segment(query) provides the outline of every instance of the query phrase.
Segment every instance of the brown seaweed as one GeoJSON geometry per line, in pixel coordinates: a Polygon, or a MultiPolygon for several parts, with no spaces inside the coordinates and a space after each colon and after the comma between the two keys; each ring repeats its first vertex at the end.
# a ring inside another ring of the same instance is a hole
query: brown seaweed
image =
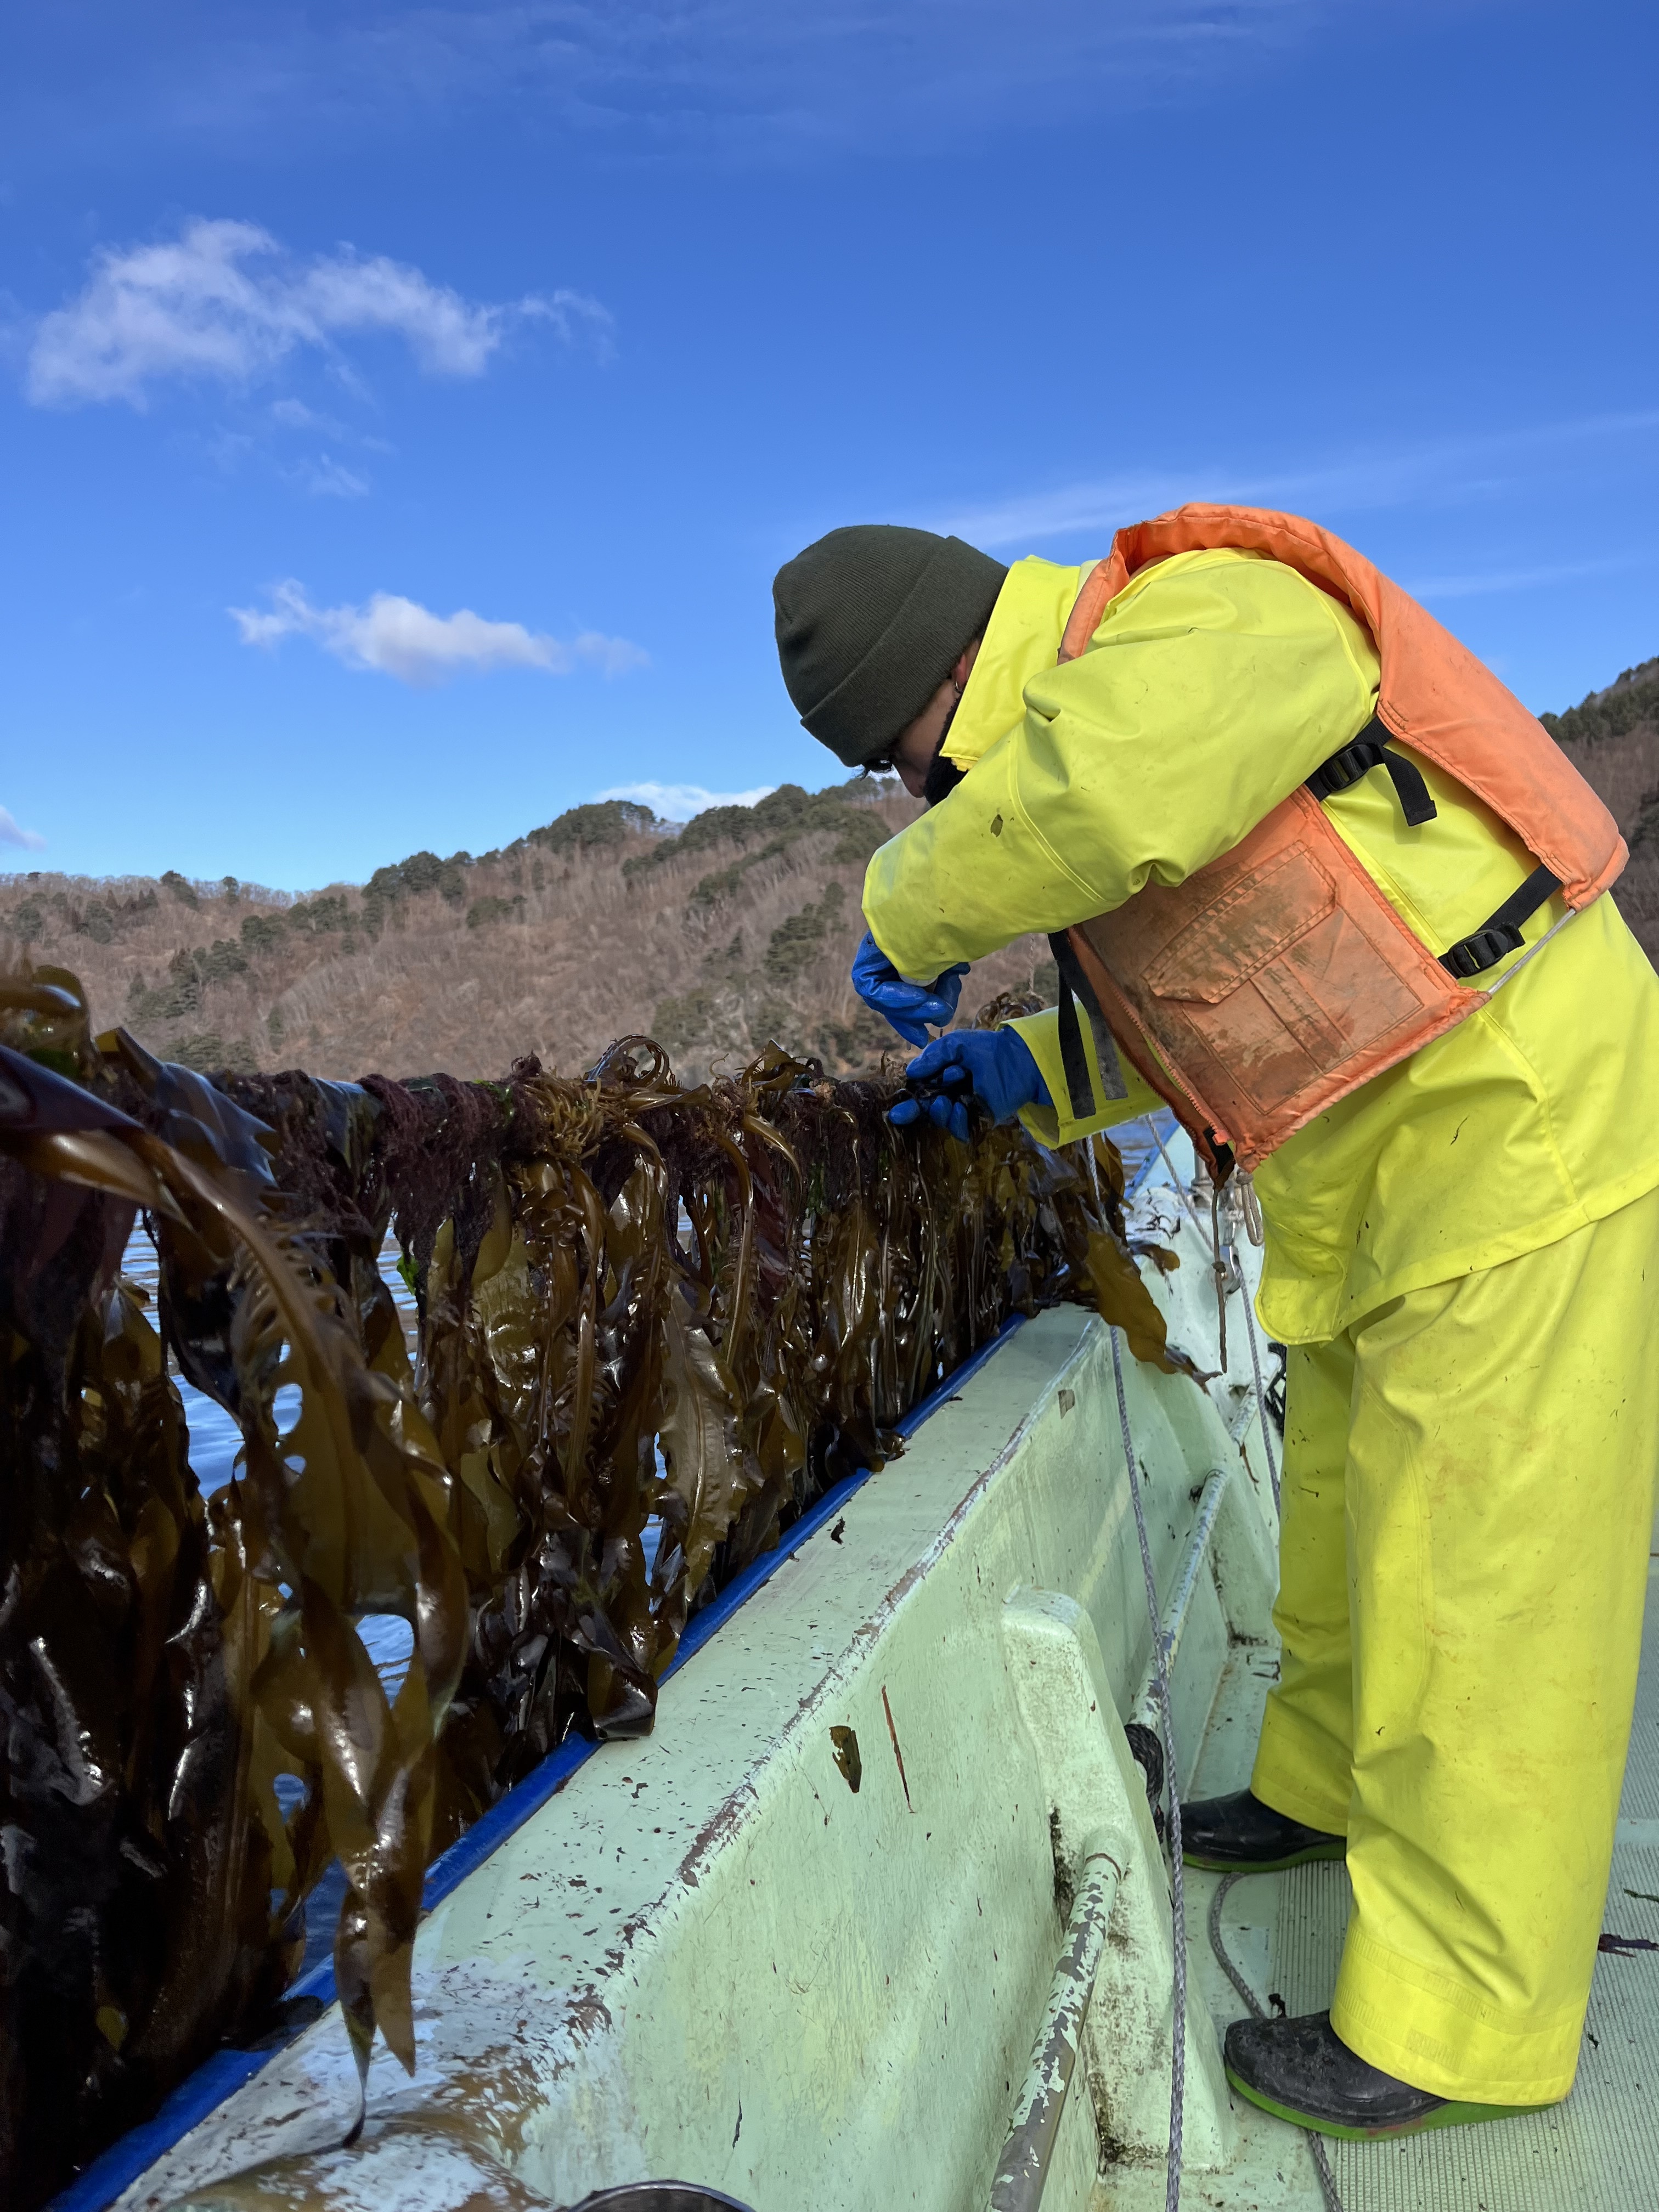
{"type": "Polygon", "coordinates": [[[1079,1297],[1123,1324],[1139,1356],[1178,1365],[1124,1238],[1115,1152],[1043,1153],[1017,1128],[986,1129],[971,1143],[885,1121],[893,1083],[836,1083],[774,1048],[732,1079],[684,1089],[649,1040],[625,1039],[579,1081],[521,1060],[501,1084],[201,1075],[152,1060],[121,1030],[93,1039],[75,978],[46,969],[0,981],[0,1424],[8,1479],[0,1493],[0,1822],[8,1838],[0,1905],[0,2169],[8,2203],[34,2205],[216,2045],[266,2027],[303,1949],[305,1900],[337,1857],[348,1879],[335,1942],[336,1978],[361,2069],[376,2028],[412,2064],[409,1966],[430,1858],[569,1734],[626,1737],[652,1727],[659,1681],[690,1616],[842,1475],[891,1455],[898,1418],[1015,1313],[1079,1297]],[[170,1365],[234,1415],[244,1441],[236,1478],[204,1502],[170,1365]],[[408,1674],[389,1701],[357,1630],[374,1613],[401,1613],[414,1638],[408,1674]],[[161,1293],[154,1316],[119,1269],[139,1212],[157,1250],[161,1293]],[[377,1262],[389,1230],[419,1306],[414,1362],[377,1262]]]}

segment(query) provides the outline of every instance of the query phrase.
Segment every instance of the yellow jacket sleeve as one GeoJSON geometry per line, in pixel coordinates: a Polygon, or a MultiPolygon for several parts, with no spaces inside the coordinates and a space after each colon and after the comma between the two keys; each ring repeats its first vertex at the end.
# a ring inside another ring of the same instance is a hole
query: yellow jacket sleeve
{"type": "MultiPolygon", "coordinates": [[[[1096,1111],[1088,1118],[1073,1120],[1068,1110],[1069,1093],[1059,1041],[1057,1008],[1049,1008],[1032,1016],[1013,1018],[1003,1025],[1017,1030],[1031,1052],[1054,1105],[1024,1107],[1019,1118],[1030,1134],[1039,1143],[1052,1149],[1160,1109],[1164,1102],[1152,1091],[1132,1066],[1122,1066],[1129,1093],[1124,1099],[1107,1099],[1101,1086],[1097,1048],[1086,1053],[1096,1111]]],[[[1092,1040],[1093,1022],[1085,1007],[1078,1006],[1079,1018],[1092,1040]]]]}
{"type": "Polygon", "coordinates": [[[1023,718],[987,747],[952,794],[879,848],[868,865],[863,909],[872,936],[902,975],[929,981],[954,962],[980,958],[1029,931],[1053,932],[1118,907],[1150,879],[1173,885],[1227,850],[1370,719],[1378,671],[1370,638],[1348,611],[1285,565],[1228,550],[1179,556],[1145,572],[1109,605],[1086,653],[1024,683],[1023,718]]]}

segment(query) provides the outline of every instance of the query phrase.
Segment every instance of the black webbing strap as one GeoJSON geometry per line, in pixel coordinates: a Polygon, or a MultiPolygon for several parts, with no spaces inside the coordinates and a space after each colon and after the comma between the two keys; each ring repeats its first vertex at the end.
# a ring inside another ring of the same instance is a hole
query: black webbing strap
{"type": "MultiPolygon", "coordinates": [[[[1350,787],[1376,766],[1382,766],[1391,778],[1407,825],[1419,826],[1436,817],[1437,810],[1420,771],[1408,760],[1388,748],[1391,732],[1377,714],[1350,743],[1316,769],[1306,781],[1306,788],[1321,801],[1350,787]]],[[[1453,975],[1467,981],[1494,965],[1523,944],[1522,925],[1561,887],[1559,878],[1540,864],[1480,928],[1449,948],[1439,962],[1453,975]]]]}
{"type": "Polygon", "coordinates": [[[1096,1059],[1103,1097],[1111,1100],[1127,1097],[1127,1087],[1096,997],[1066,931],[1051,933],[1049,942],[1059,973],[1057,1023],[1061,1056],[1073,1121],[1092,1120],[1096,1112],[1095,1090],[1090,1076],[1089,1051],[1076,1009],[1080,998],[1092,1018],[1097,1043],[1096,1059]]]}
{"type": "Polygon", "coordinates": [[[1523,944],[1522,924],[1561,888],[1560,879],[1540,864],[1478,930],[1450,946],[1440,957],[1440,963],[1457,978],[1468,980],[1490,968],[1523,944]]]}
{"type": "Polygon", "coordinates": [[[1384,768],[1391,779],[1407,825],[1417,828],[1437,817],[1437,810],[1420,771],[1408,759],[1388,749],[1392,733],[1376,714],[1369,724],[1340,751],[1329,758],[1306,780],[1306,788],[1321,801],[1351,787],[1377,765],[1384,768]]]}

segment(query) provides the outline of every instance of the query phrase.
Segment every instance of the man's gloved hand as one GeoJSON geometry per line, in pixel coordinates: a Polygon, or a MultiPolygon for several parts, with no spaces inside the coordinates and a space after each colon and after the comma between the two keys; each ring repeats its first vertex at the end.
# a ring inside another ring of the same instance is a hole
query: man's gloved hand
{"type": "Polygon", "coordinates": [[[996,1122],[1007,1121],[1024,1105],[1053,1103],[1035,1059],[1017,1030],[1003,1030],[957,1031],[930,1042],[907,1069],[907,1082],[933,1094],[928,1097],[906,1097],[890,1109],[888,1119],[899,1127],[915,1124],[926,1111],[937,1126],[965,1140],[970,1133],[969,1103],[979,1102],[996,1122]]]}
{"type": "Polygon", "coordinates": [[[851,971],[853,985],[861,999],[880,1014],[910,1044],[925,1047],[928,1042],[928,1027],[944,1027],[954,1016],[961,989],[961,977],[968,972],[967,963],[957,963],[929,985],[915,984],[902,977],[867,932],[855,955],[851,971]]]}

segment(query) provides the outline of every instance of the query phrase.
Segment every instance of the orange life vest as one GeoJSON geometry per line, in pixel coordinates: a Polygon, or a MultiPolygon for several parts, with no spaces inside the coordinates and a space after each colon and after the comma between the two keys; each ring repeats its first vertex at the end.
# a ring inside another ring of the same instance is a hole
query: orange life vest
{"type": "Polygon", "coordinates": [[[1254,1165],[1319,1113],[1485,1006],[1491,994],[1465,982],[1521,944],[1519,921],[1558,890],[1571,910],[1588,905],[1616,878],[1628,854],[1613,817],[1536,720],[1492,673],[1408,595],[1342,541],[1304,519],[1246,508],[1192,504],[1116,533],[1111,552],[1086,578],[1061,641],[1062,662],[1084,653],[1109,603],[1143,567],[1182,552],[1214,548],[1256,550],[1292,568],[1349,606],[1373,636],[1382,664],[1376,720],[1265,817],[1237,846],[1172,888],[1149,883],[1117,910],[1074,927],[1057,945],[1063,971],[1094,1006],[1145,1080],[1170,1103],[1214,1172],[1254,1165]],[[1485,927],[1437,959],[1404,922],[1325,817],[1320,800],[1379,764],[1393,775],[1411,821],[1429,821],[1434,811],[1421,775],[1404,757],[1384,750],[1394,736],[1480,798],[1523,842],[1540,866],[1485,927]]]}

